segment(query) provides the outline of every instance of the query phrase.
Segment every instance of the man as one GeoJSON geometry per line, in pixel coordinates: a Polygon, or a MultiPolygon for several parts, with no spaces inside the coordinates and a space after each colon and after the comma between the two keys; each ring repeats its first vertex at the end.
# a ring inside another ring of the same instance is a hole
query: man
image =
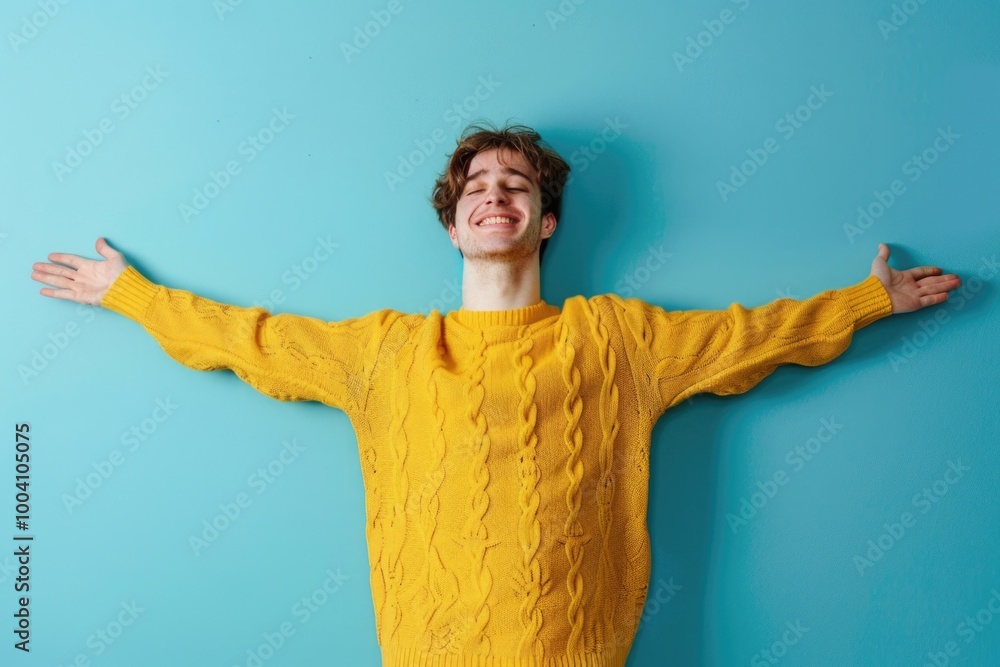
{"type": "Polygon", "coordinates": [[[820,365],[846,350],[855,331],[883,317],[941,303],[961,281],[931,265],[900,271],[888,267],[889,249],[881,243],[866,280],[801,301],[786,298],[752,309],[672,311],[614,294],[568,298],[560,308],[540,299],[540,255],[557,226],[568,165],[529,128],[518,125],[497,130],[473,125],[465,130],[431,196],[440,220],[463,257],[462,307],[448,313],[406,314],[386,308],[336,323],[222,304],[148,281],[100,237],[95,246],[103,262],[56,252],[34,267],[32,278],[51,285],[42,295],[104,306],[137,321],[178,361],[197,370],[228,368],[259,391],[280,400],[315,400],[346,411],[356,430],[365,485],[368,549],[377,635],[385,665],[486,664],[485,657],[529,666],[560,658],[560,664],[624,665],[646,597],[651,565],[646,520],[649,434],[663,411],[696,393],[732,394],[747,391],[782,364],[820,365]]]}

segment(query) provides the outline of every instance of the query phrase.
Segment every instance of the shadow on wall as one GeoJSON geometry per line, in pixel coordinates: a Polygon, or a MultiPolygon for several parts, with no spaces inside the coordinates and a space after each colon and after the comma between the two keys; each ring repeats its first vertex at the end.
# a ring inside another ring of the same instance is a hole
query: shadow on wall
{"type": "Polygon", "coordinates": [[[621,279],[653,240],[662,236],[665,229],[666,213],[659,185],[663,180],[647,149],[629,134],[627,119],[609,115],[598,128],[547,130],[543,127],[536,128],[547,142],[571,165],[570,177],[564,191],[562,215],[555,232],[549,241],[541,267],[541,291],[546,302],[561,305],[566,298],[577,295],[589,296],[616,291],[626,297],[614,286],[624,284],[621,279]]]}
{"type": "MultiPolygon", "coordinates": [[[[718,582],[718,573],[713,571],[713,538],[723,511],[717,507],[720,454],[739,445],[722,441],[719,434],[727,430],[726,421],[735,401],[747,400],[745,394],[722,396],[699,394],[665,412],[653,430],[650,448],[650,480],[648,518],[652,555],[652,568],[647,603],[628,664],[659,664],[664,644],[671,646],[670,661],[686,665],[707,664],[716,656],[706,653],[706,642],[711,633],[705,625],[706,602],[718,582]],[[655,593],[669,582],[676,585],[680,593],[667,604],[652,604],[655,593]]],[[[968,290],[956,290],[945,303],[879,321],[857,333],[848,349],[828,364],[816,369],[793,364],[782,365],[751,390],[755,401],[770,405],[792,402],[804,392],[821,389],[829,380],[825,372],[837,372],[831,366],[882,367],[885,373],[902,372],[899,364],[918,363],[921,350],[926,346],[945,344],[933,338],[947,329],[950,321],[973,318],[988,320],[996,268],[979,261],[971,266],[941,268],[961,275],[968,290]]],[[[934,263],[894,244],[893,264],[909,267],[934,263]]]]}
{"type": "Polygon", "coordinates": [[[650,482],[647,517],[652,555],[652,566],[647,600],[629,659],[629,665],[662,664],[664,644],[672,647],[667,663],[682,665],[706,664],[709,657],[703,653],[707,595],[712,575],[710,571],[711,539],[714,529],[714,485],[716,460],[720,443],[720,423],[732,398],[701,394],[668,410],[653,429],[650,447],[650,482]],[[655,602],[670,584],[680,586],[676,596],[663,603],[655,602]]]}

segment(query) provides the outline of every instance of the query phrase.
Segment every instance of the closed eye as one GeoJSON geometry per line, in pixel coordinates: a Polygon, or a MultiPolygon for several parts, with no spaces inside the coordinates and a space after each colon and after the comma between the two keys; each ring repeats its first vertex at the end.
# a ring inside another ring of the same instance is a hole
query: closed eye
{"type": "MultiPolygon", "coordinates": [[[[509,188],[510,191],[521,192],[527,192],[528,190],[524,188],[509,188]]],[[[466,196],[478,193],[484,191],[481,189],[473,190],[465,193],[466,196]]]]}

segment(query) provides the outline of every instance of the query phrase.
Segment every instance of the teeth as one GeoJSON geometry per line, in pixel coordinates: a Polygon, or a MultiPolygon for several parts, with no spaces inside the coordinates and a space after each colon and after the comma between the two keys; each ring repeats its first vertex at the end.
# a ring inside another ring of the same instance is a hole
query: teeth
{"type": "Polygon", "coordinates": [[[512,218],[506,217],[495,216],[485,219],[479,223],[480,225],[501,224],[512,224],[516,221],[512,218]]]}

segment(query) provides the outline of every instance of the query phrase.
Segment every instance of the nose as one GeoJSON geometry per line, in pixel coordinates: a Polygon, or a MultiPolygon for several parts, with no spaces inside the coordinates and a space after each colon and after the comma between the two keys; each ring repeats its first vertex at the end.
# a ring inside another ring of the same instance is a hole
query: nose
{"type": "Polygon", "coordinates": [[[506,203],[507,199],[502,189],[496,186],[492,186],[488,188],[486,198],[487,203],[493,203],[497,202],[506,203]]]}

